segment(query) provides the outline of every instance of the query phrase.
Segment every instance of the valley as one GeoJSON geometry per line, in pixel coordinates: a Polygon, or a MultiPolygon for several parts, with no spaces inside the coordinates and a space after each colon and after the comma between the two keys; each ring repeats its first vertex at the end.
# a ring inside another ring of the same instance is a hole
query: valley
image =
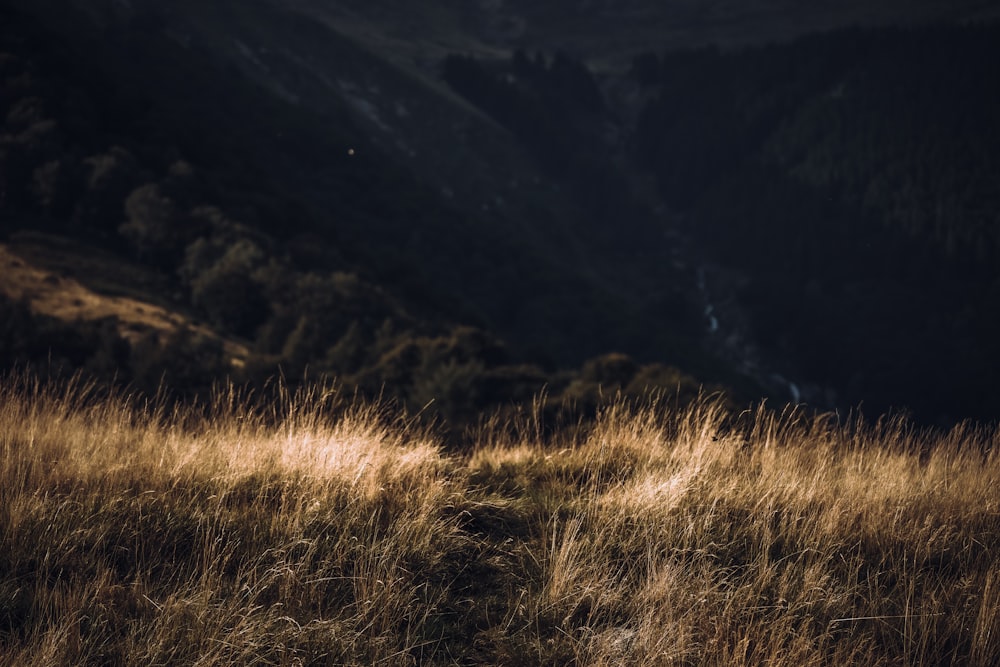
{"type": "Polygon", "coordinates": [[[146,266],[153,278],[138,296],[204,322],[206,341],[244,341],[246,378],[254,382],[276,371],[331,373],[373,391],[389,382],[411,406],[438,391],[479,396],[463,412],[554,386],[561,395],[579,381],[614,390],[675,383],[727,388],[737,400],[804,401],[820,411],[869,404],[876,411],[904,409],[933,424],[995,415],[995,398],[975,359],[990,359],[994,274],[987,268],[994,241],[982,203],[990,199],[988,151],[976,167],[960,163],[972,123],[986,147],[995,139],[980,62],[989,61],[989,8],[975,2],[787,7],[784,2],[629,4],[615,13],[602,3],[434,2],[417,9],[404,3],[253,2],[93,3],[9,1],[12,59],[5,61],[12,93],[4,99],[7,233],[41,232],[146,266]],[[906,111],[907,95],[981,100],[983,110],[963,121],[951,105],[906,111]],[[911,53],[922,53],[927,77],[902,76],[911,53]],[[940,178],[928,179],[919,152],[939,154],[940,178]],[[628,371],[618,376],[601,364],[606,355],[624,355],[628,371]],[[949,398],[936,389],[952,375],[968,393],[949,398]],[[905,361],[916,353],[938,359],[919,371],[905,361]],[[960,78],[938,71],[952,56],[965,72],[960,78]],[[979,169],[967,193],[954,174],[979,169]],[[971,275],[960,267],[968,252],[980,258],[971,275]],[[457,344],[470,331],[490,344],[457,344]],[[845,128],[867,122],[866,139],[845,128]]]}

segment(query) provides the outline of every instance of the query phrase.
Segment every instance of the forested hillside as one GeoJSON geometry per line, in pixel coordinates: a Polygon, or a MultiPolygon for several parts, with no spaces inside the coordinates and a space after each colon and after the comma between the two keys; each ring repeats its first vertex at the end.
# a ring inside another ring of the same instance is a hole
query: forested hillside
{"type": "Polygon", "coordinates": [[[1000,400],[993,374],[1000,358],[1000,94],[994,82],[1000,57],[1000,27],[990,25],[910,29],[846,30],[804,38],[789,44],[727,52],[710,48],[637,56],[632,73],[651,94],[638,122],[632,145],[636,159],[655,174],[665,200],[685,217],[687,227],[711,253],[750,277],[740,298],[751,310],[759,341],[803,374],[835,385],[846,403],[865,402],[874,411],[906,406],[928,419],[962,415],[995,418],[1000,400]]]}
{"type": "MultiPolygon", "coordinates": [[[[662,281],[632,298],[621,292],[648,276],[622,271],[623,279],[601,284],[620,267],[611,256],[583,262],[609,239],[592,215],[575,228],[546,209],[509,227],[466,207],[399,163],[343,105],[326,106],[322,115],[263,88],[215,53],[176,40],[168,15],[150,12],[94,23],[87,15],[39,16],[4,9],[0,151],[3,229],[14,250],[44,263],[55,248],[77,247],[77,262],[63,258],[58,270],[107,292],[131,292],[178,310],[249,346],[247,359],[228,359],[218,341],[183,331],[137,336],[112,322],[66,322],[38,315],[27,302],[4,301],[3,363],[86,370],[154,392],[162,381],[182,391],[202,391],[222,376],[261,384],[278,372],[291,379],[329,374],[367,394],[394,396],[416,411],[425,408],[460,425],[475,422],[480,411],[527,400],[547,387],[552,400],[592,409],[601,394],[624,390],[637,394],[658,386],[693,397],[700,383],[675,366],[708,368],[701,382],[716,382],[728,372],[700,349],[681,288],[662,281]],[[651,329],[640,324],[641,303],[659,303],[652,320],[678,324],[651,329]],[[135,282],[120,284],[109,264],[131,267],[135,282]],[[106,257],[109,266],[79,270],[87,255],[106,257]],[[67,34],[74,21],[85,29],[67,34]]],[[[546,200],[529,194],[528,205],[542,206],[546,200]]],[[[293,16],[278,12],[277,18],[294,24],[293,16]]],[[[295,30],[323,30],[308,24],[295,30]]]]}
{"type": "Polygon", "coordinates": [[[329,374],[368,395],[388,395],[466,425],[485,411],[525,400],[546,388],[551,400],[594,408],[604,395],[660,388],[687,397],[724,387],[738,404],[764,398],[810,402],[817,408],[905,409],[929,424],[997,416],[1000,402],[991,371],[1000,361],[998,94],[992,80],[1000,42],[995,24],[837,30],[761,47],[676,49],[637,55],[629,72],[555,47],[501,48],[470,10],[437,23],[439,42],[387,40],[345,30],[376,15],[326,12],[305,2],[121,3],[10,2],[0,5],[0,227],[13,253],[57,282],[64,275],[105,296],[122,294],[177,313],[177,330],[147,330],[115,317],[66,319],[42,311],[29,294],[3,298],[2,362],[90,372],[154,392],[162,382],[199,393],[221,376],[263,385],[277,372],[291,379],[329,374]]]}

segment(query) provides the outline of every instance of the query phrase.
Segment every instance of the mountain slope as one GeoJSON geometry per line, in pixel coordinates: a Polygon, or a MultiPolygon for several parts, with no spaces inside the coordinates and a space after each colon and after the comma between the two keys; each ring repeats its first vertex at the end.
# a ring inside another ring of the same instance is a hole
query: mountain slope
{"type": "Polygon", "coordinates": [[[634,2],[614,13],[602,3],[426,3],[240,2],[17,2],[6,3],[1,185],[7,230],[39,228],[100,246],[157,271],[175,307],[197,313],[216,330],[252,343],[247,373],[329,371],[375,393],[388,383],[415,405],[446,394],[470,416],[481,397],[526,396],[546,383],[591,400],[606,388],[674,385],[678,367],[700,379],[831,407],[857,403],[915,408],[929,420],[992,415],[997,401],[981,368],[994,355],[993,320],[979,314],[994,304],[990,217],[994,98],[980,93],[993,51],[972,52],[992,28],[967,26],[842,31],[734,51],[740,41],[793,34],[815,24],[975,17],[975,3],[897,7],[790,10],[787,22],[770,20],[783,3],[664,5],[634,2]],[[675,23],[696,44],[725,32],[725,50],[705,48],[625,59],[645,38],[638,21],[671,43],[667,24],[675,23]],[[953,397],[927,389],[953,379],[964,389],[953,397]],[[915,355],[934,359],[930,373],[908,361],[915,355]],[[558,46],[597,55],[586,63],[558,46]],[[635,34],[634,44],[613,44],[622,34],[635,34]],[[533,35],[546,35],[545,50],[536,50],[533,35]]]}
{"type": "Polygon", "coordinates": [[[379,279],[444,299],[459,315],[501,330],[520,349],[559,349],[530,341],[563,338],[569,322],[596,319],[590,337],[576,341],[554,359],[564,363],[601,351],[619,339],[626,350],[648,354],[662,344],[654,338],[627,342],[620,323],[633,318],[647,300],[635,284],[621,284],[618,267],[606,263],[601,247],[580,222],[588,215],[558,183],[539,171],[528,154],[504,130],[449,92],[396,68],[330,28],[267,2],[177,5],[163,11],[149,9],[109,19],[99,42],[80,42],[80,50],[90,53],[88,69],[107,71],[123,87],[139,93],[152,110],[142,129],[164,134],[186,159],[202,165],[248,167],[310,210],[313,223],[308,231],[333,240],[379,279]],[[561,328],[553,329],[544,315],[556,299],[567,312],[561,328]],[[525,295],[553,295],[536,307],[525,295]]]}
{"type": "MultiPolygon", "coordinates": [[[[622,356],[580,364],[590,357],[618,349],[643,357],[640,361],[702,363],[711,382],[726,371],[699,351],[680,298],[650,316],[652,321],[678,320],[677,326],[647,327],[636,324],[646,304],[679,290],[660,273],[622,270],[593,232],[601,229],[557,178],[543,171],[508,130],[440,85],[426,85],[321,26],[265,4],[232,4],[164,12],[75,13],[40,4],[6,17],[5,89],[2,138],[4,232],[36,228],[90,243],[140,262],[163,278],[161,292],[147,297],[198,314],[217,331],[252,343],[244,375],[258,380],[283,368],[290,377],[327,371],[373,394],[387,390],[419,410],[431,401],[461,424],[479,409],[529,397],[546,386],[591,406],[603,390],[663,386],[693,394],[698,384],[661,363],[644,366],[622,356]],[[413,165],[408,146],[390,140],[404,131],[383,121],[381,90],[398,90],[391,118],[412,133],[415,146],[440,146],[424,171],[413,165]],[[507,183],[511,205],[495,192],[484,202],[475,188],[490,182],[507,183]],[[447,192],[434,164],[464,164],[447,192]],[[457,122],[467,134],[447,133],[457,122]]],[[[13,332],[15,360],[38,347],[26,343],[43,324],[13,332]]],[[[77,345],[80,364],[102,352],[77,345]]],[[[44,340],[70,335],[59,327],[44,340]]]]}
{"type": "Polygon", "coordinates": [[[805,34],[855,25],[873,26],[980,20],[1000,17],[1000,11],[990,0],[885,0],[875,3],[858,0],[822,0],[806,3],[789,0],[707,0],[548,0],[540,3],[527,0],[435,0],[418,4],[386,0],[363,2],[330,2],[323,0],[282,0],[282,5],[313,16],[320,16],[370,44],[375,50],[405,53],[406,59],[441,56],[441,50],[492,55],[517,48],[563,50],[609,65],[622,66],[638,51],[717,44],[728,47],[787,40],[805,34]]]}
{"type": "Polygon", "coordinates": [[[1000,141],[1000,99],[993,81],[1000,56],[1000,30],[995,23],[973,26],[928,26],[917,29],[845,30],[777,46],[727,53],[705,48],[638,60],[637,72],[652,92],[638,122],[634,145],[637,158],[656,174],[664,199],[686,216],[688,229],[715,258],[747,276],[739,298],[751,313],[758,341],[797,372],[835,386],[846,404],[865,403],[876,412],[904,406],[925,419],[946,423],[956,415],[995,419],[1000,411],[992,370],[997,364],[997,299],[1000,220],[997,214],[1000,141]]]}

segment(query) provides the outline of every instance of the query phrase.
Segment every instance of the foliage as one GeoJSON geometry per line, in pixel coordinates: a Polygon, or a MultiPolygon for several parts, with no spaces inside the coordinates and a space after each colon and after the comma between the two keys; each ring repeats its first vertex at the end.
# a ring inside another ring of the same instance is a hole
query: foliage
{"type": "Polygon", "coordinates": [[[38,339],[38,327],[27,303],[22,300],[16,301],[0,294],[0,348],[5,366],[9,368],[15,364],[28,362],[32,355],[32,348],[38,339]]]}
{"type": "Polygon", "coordinates": [[[186,248],[184,262],[180,269],[181,277],[190,284],[192,304],[204,312],[216,327],[245,336],[252,337],[257,327],[269,317],[269,307],[264,288],[255,273],[265,264],[266,254],[251,238],[219,233],[218,229],[209,238],[199,237],[186,248]]]}
{"type": "MultiPolygon", "coordinates": [[[[645,100],[631,144],[634,159],[653,174],[671,210],[658,218],[638,204],[637,184],[612,135],[626,127],[609,109],[587,64],[565,53],[525,53],[489,60],[451,54],[441,64],[446,82],[514,138],[545,169],[547,178],[524,184],[526,219],[485,212],[397,163],[354,119],[347,103],[332,102],[320,113],[256,85],[219,45],[178,39],[182,12],[130,11],[123,6],[97,18],[73,5],[58,10],[25,8],[0,8],[0,234],[20,228],[54,231],[154,265],[169,287],[156,297],[253,348],[239,379],[262,382],[280,368],[290,378],[329,373],[369,394],[387,393],[409,407],[432,403],[463,426],[485,407],[495,408],[549,386],[550,397],[592,411],[602,395],[662,386],[689,399],[703,383],[753,384],[706,352],[693,270],[703,251],[749,276],[734,299],[750,308],[757,341],[808,380],[835,388],[842,406],[864,401],[874,412],[902,405],[926,422],[950,423],[964,414],[994,419],[1000,398],[991,373],[1000,358],[996,218],[998,100],[989,65],[997,59],[995,25],[842,31],[728,53],[713,48],[638,56],[633,69],[645,100]],[[599,358],[613,349],[629,356],[631,378],[602,379],[599,358]],[[543,190],[565,188],[580,210],[573,218],[550,215],[543,190]],[[465,352],[450,344],[462,328],[504,341],[502,354],[488,345],[465,352]],[[698,241],[691,257],[665,239],[662,226],[678,219],[698,241]]],[[[361,57],[329,29],[260,2],[244,8],[190,4],[198,20],[229,22],[243,30],[265,21],[269,29],[361,57]]],[[[11,359],[117,359],[110,324],[107,334],[58,334],[30,345],[10,342],[11,359]]],[[[154,344],[143,344],[120,373],[149,376],[164,364],[154,344]]],[[[94,362],[98,376],[110,372],[107,362],[94,362]]]]}
{"type": "Polygon", "coordinates": [[[994,379],[996,314],[987,295],[998,279],[997,175],[1000,171],[1000,102],[990,64],[1000,58],[996,24],[895,29],[852,29],[805,37],[790,43],[725,52],[710,48],[637,57],[632,72],[650,93],[633,138],[635,157],[656,175],[663,198],[686,215],[689,231],[723,263],[741,269],[750,279],[739,299],[750,308],[757,337],[773,355],[790,360],[802,375],[834,386],[843,404],[863,403],[875,412],[905,406],[925,421],[947,423],[957,415],[996,418],[998,405],[994,379]]]}
{"type": "MultiPolygon", "coordinates": [[[[57,16],[42,9],[7,13],[2,32],[5,64],[4,104],[11,109],[0,134],[1,174],[9,180],[2,201],[4,224],[55,231],[156,267],[169,288],[155,297],[204,318],[222,334],[248,339],[256,356],[248,360],[245,379],[262,380],[280,368],[290,377],[330,372],[377,394],[396,375],[385,354],[410,343],[431,349],[462,325],[505,339],[503,358],[486,349],[474,353],[428,352],[414,372],[438,373],[454,361],[492,388],[472,391],[473,403],[495,405],[536,390],[545,380],[535,365],[574,367],[618,339],[636,355],[691,359],[698,346],[665,344],[688,315],[683,305],[661,309],[660,289],[683,293],[656,261],[625,275],[612,255],[632,258],[638,245],[650,256],[657,235],[632,205],[618,175],[605,169],[604,147],[587,133],[607,120],[599,89],[584,64],[566,55],[519,57],[503,66],[520,71],[514,99],[520,130],[528,133],[540,120],[555,133],[550,155],[573,166],[568,185],[593,199],[581,203],[579,220],[554,220],[535,202],[533,219],[501,222],[456,207],[417,175],[405,171],[376,146],[364,144],[348,115],[332,110],[321,118],[273,96],[211,59],[179,46],[167,28],[171,18],[163,13],[126,25],[127,10],[110,13],[98,39],[84,28],[93,19],[70,7],[57,16]],[[669,328],[633,327],[632,315],[647,300],[669,328]],[[628,234],[606,223],[612,216],[631,228],[628,234]],[[586,326],[600,334],[569,335],[586,326]],[[530,390],[513,379],[531,376],[530,390]]],[[[409,381],[390,390],[409,403],[414,384],[409,381]]],[[[550,132],[526,138],[544,152],[550,132]]]]}

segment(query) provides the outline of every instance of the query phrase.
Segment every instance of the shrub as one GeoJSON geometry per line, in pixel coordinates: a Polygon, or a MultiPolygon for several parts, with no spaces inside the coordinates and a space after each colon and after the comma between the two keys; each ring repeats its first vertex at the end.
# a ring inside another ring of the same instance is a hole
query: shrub
{"type": "Polygon", "coordinates": [[[133,190],[125,201],[125,222],[119,226],[119,233],[130,242],[141,259],[152,260],[169,265],[191,239],[193,230],[190,218],[180,209],[174,199],[165,193],[158,184],[148,183],[133,190]]]}

